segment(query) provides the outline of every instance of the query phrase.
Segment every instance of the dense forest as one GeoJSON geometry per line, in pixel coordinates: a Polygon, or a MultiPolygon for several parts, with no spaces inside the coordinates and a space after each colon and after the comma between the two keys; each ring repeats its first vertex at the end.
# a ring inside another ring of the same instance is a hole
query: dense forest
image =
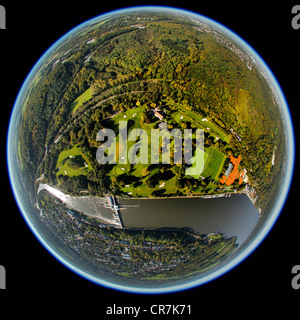
{"type": "Polygon", "coordinates": [[[75,194],[83,190],[95,195],[102,195],[109,192],[126,197],[145,185],[137,196],[147,193],[152,196],[191,195],[211,194],[219,192],[241,190],[245,185],[236,184],[226,188],[219,183],[219,176],[226,171],[230,155],[242,157],[241,167],[246,168],[250,185],[258,196],[256,205],[263,208],[266,204],[267,191],[272,190],[276,176],[280,169],[280,163],[272,161],[275,150],[280,155],[283,130],[279,112],[268,83],[261,74],[259,69],[247,54],[223,34],[205,24],[162,13],[144,13],[140,12],[115,17],[92,23],[68,38],[51,52],[32,81],[27,99],[23,108],[23,117],[19,135],[19,153],[23,171],[33,186],[35,180],[43,175],[44,181],[54,186],[59,185],[64,191],[75,194]],[[121,173],[119,167],[110,165],[101,166],[96,159],[96,152],[100,144],[97,140],[97,132],[103,128],[111,128],[118,132],[117,121],[130,115],[132,127],[157,128],[161,122],[152,114],[155,108],[162,110],[168,129],[205,128],[205,146],[208,156],[218,154],[220,161],[219,168],[205,167],[202,177],[186,176],[182,167],[171,164],[158,167],[142,167],[129,165],[121,173]]]}

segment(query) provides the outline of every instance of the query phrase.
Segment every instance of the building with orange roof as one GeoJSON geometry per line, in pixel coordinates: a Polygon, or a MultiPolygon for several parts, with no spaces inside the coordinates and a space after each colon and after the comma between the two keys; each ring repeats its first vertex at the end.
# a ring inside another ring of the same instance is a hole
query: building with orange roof
{"type": "Polygon", "coordinates": [[[228,186],[232,185],[235,181],[235,180],[240,178],[239,183],[240,184],[242,183],[243,179],[243,177],[241,181],[241,177],[243,174],[244,169],[241,174],[238,169],[239,164],[240,166],[241,156],[239,156],[236,158],[235,158],[232,156],[230,156],[230,160],[233,166],[233,168],[230,172],[228,176],[224,175],[223,174],[221,181],[220,179],[220,183],[225,184],[228,186]]]}
{"type": "Polygon", "coordinates": [[[221,181],[220,179],[220,183],[225,184],[227,177],[226,175],[223,175],[221,181]]]}

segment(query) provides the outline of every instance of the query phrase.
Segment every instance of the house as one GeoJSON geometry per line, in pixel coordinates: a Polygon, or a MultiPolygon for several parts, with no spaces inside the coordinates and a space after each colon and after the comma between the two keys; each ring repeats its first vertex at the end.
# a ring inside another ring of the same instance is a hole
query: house
{"type": "Polygon", "coordinates": [[[246,169],[243,169],[240,175],[239,181],[239,185],[241,185],[243,181],[247,180],[246,179],[246,173],[247,173],[246,169]]]}
{"type": "Polygon", "coordinates": [[[121,254],[122,258],[127,260],[131,260],[131,258],[129,254],[127,253],[121,252],[121,254]]]}
{"type": "Polygon", "coordinates": [[[154,115],[161,120],[163,120],[164,116],[162,115],[160,111],[156,110],[154,110],[154,115]]]}
{"type": "Polygon", "coordinates": [[[241,181],[239,178],[245,173],[239,171],[238,167],[240,163],[241,159],[241,158],[239,155],[236,159],[232,156],[230,156],[230,160],[231,162],[227,170],[220,181],[220,183],[225,184],[228,186],[232,185],[235,181],[236,179],[239,179],[239,183],[240,185],[242,183],[243,179],[241,181]]]}

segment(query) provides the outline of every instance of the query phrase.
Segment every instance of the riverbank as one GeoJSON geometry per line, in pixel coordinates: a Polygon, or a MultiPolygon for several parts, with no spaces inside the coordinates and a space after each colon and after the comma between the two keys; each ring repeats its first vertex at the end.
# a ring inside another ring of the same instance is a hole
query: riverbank
{"type": "Polygon", "coordinates": [[[252,231],[260,217],[258,211],[253,205],[245,191],[232,193],[226,193],[215,195],[181,197],[157,198],[119,198],[116,203],[121,210],[116,214],[109,208],[107,208],[107,199],[95,196],[70,196],[52,187],[45,184],[40,184],[38,190],[39,195],[42,190],[46,190],[64,203],[70,208],[94,218],[99,219],[103,223],[118,228],[142,230],[147,229],[173,229],[192,228],[194,232],[198,234],[223,233],[228,238],[236,236],[239,244],[244,242],[252,231]],[[192,201],[186,201],[186,199],[195,199],[192,201]],[[149,199],[154,201],[144,201],[149,199]]]}
{"type": "Polygon", "coordinates": [[[230,197],[233,195],[245,194],[249,199],[260,215],[262,211],[261,208],[257,207],[256,204],[257,197],[256,196],[255,191],[250,189],[250,186],[246,185],[246,187],[242,190],[238,192],[228,192],[219,194],[203,195],[180,196],[160,197],[123,197],[117,196],[118,199],[122,200],[154,200],[158,199],[162,200],[173,199],[191,199],[195,198],[206,199],[210,199],[225,198],[230,197]]]}

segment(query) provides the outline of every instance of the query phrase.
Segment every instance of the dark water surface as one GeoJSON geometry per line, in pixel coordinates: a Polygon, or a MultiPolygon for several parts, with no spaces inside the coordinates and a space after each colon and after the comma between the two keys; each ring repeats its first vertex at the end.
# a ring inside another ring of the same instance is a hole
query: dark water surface
{"type": "Polygon", "coordinates": [[[225,198],[210,199],[192,198],[168,199],[154,199],[126,200],[120,199],[118,203],[126,205],[136,204],[140,207],[122,209],[121,214],[125,228],[155,228],[174,227],[178,228],[185,227],[189,227],[200,234],[204,234],[216,232],[221,232],[227,237],[237,236],[237,243],[242,244],[248,237],[256,226],[260,216],[258,212],[246,195],[242,194],[238,194],[225,198]]]}
{"type": "MultiPolygon", "coordinates": [[[[181,228],[186,227],[191,228],[198,234],[223,233],[227,239],[236,235],[239,246],[245,242],[254,229],[258,222],[260,215],[249,199],[245,194],[234,194],[230,197],[212,198],[207,199],[199,198],[179,198],[157,199],[117,199],[120,205],[126,207],[119,211],[125,228],[181,228]]],[[[112,210],[104,207],[108,199],[92,196],[83,196],[79,197],[67,195],[59,190],[44,184],[40,184],[38,192],[45,189],[68,205],[71,208],[97,218],[107,224],[121,226],[119,216],[112,210]]]]}

